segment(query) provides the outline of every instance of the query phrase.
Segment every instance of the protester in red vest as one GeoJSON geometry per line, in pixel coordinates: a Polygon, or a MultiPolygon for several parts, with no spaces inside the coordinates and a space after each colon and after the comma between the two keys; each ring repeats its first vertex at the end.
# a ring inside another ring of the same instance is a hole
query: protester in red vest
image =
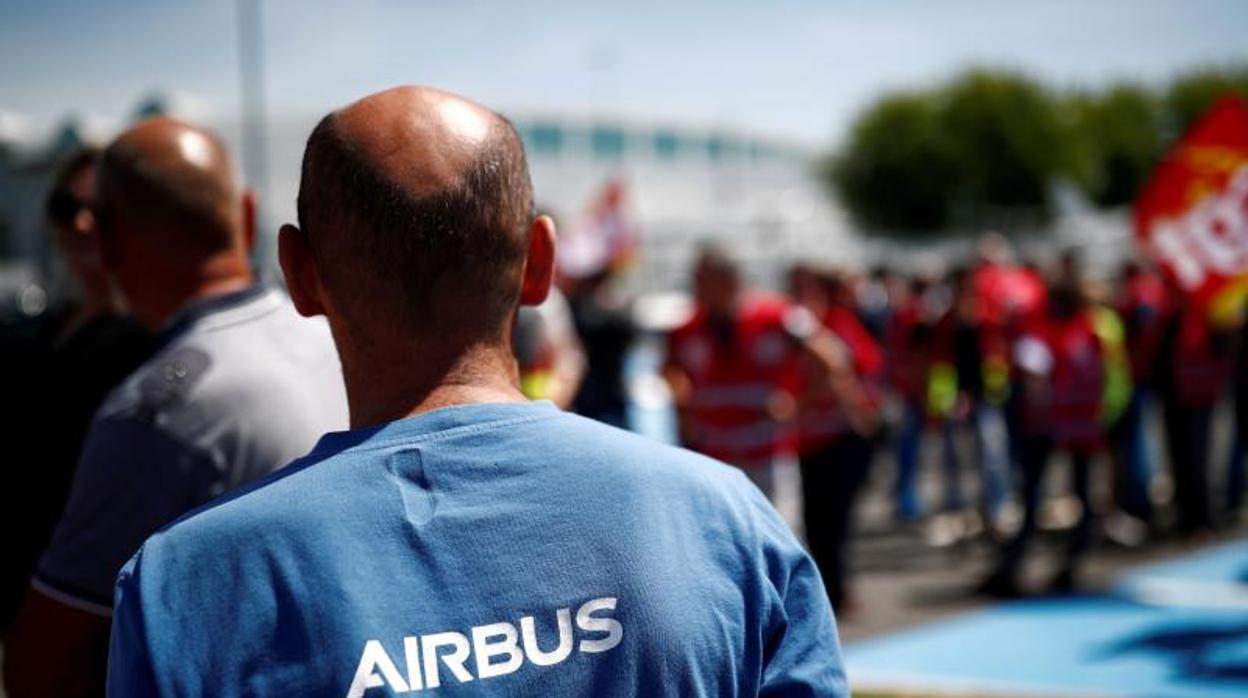
{"type": "Polygon", "coordinates": [[[805,360],[819,372],[821,385],[847,404],[857,404],[859,390],[853,376],[848,353],[811,314],[776,296],[743,290],[737,264],[721,251],[710,249],[702,251],[694,270],[695,311],[689,320],[670,335],[663,373],[672,388],[684,445],[739,467],[770,497],[774,484],[774,459],[793,446],[791,423],[796,414],[797,377],[805,360]]]}
{"type": "Polygon", "coordinates": [[[961,430],[973,425],[971,411],[982,384],[981,356],[975,298],[968,283],[969,271],[962,266],[951,270],[943,281],[944,302],[939,304],[927,346],[927,380],[925,400],[928,418],[932,420],[940,432],[941,454],[945,479],[943,513],[949,516],[946,520],[957,526],[949,532],[959,536],[963,527],[956,520],[964,505],[961,465],[957,436],[961,430]]]}
{"type": "Polygon", "coordinates": [[[1012,361],[1012,350],[1025,328],[1042,318],[1046,300],[1046,290],[1043,277],[1034,265],[1016,264],[1011,260],[1011,245],[999,233],[989,233],[980,240],[980,259],[969,280],[976,304],[982,369],[982,392],[973,412],[975,420],[984,488],[984,516],[990,532],[1000,534],[1003,528],[1002,514],[1011,498],[1013,489],[1011,462],[1018,460],[1019,427],[1017,386],[1020,377],[1012,361]]]}
{"type": "Polygon", "coordinates": [[[1176,309],[1168,324],[1157,363],[1159,388],[1163,403],[1163,410],[1178,516],[1178,531],[1187,536],[1198,535],[1211,527],[1208,473],[1213,412],[1232,376],[1233,335],[1225,329],[1215,327],[1205,311],[1195,306],[1173,284],[1169,291],[1176,309]]]}
{"type": "Polygon", "coordinates": [[[1033,536],[1047,468],[1054,450],[1066,452],[1072,466],[1072,488],[1081,505],[1081,515],[1068,543],[1063,565],[1051,586],[1065,591],[1075,586],[1078,564],[1091,542],[1094,510],[1089,492],[1092,461],[1106,446],[1106,415],[1118,399],[1110,388],[1118,347],[1115,331],[1106,328],[1108,310],[1090,305],[1083,293],[1078,275],[1065,275],[1049,290],[1046,315],[1042,319],[1028,324],[1015,346],[1014,361],[1020,374],[1019,458],[1023,477],[1023,523],[1014,537],[1004,546],[998,567],[980,588],[993,595],[1010,596],[1019,594],[1017,576],[1027,545],[1033,536]]]}
{"type": "MultiPolygon", "coordinates": [[[[1002,267],[995,263],[985,263],[977,271],[955,270],[951,276],[953,298],[950,308],[936,325],[933,341],[929,404],[945,421],[945,457],[952,478],[958,469],[955,436],[958,429],[967,427],[973,434],[980,478],[981,515],[987,528],[993,531],[1009,495],[1009,447],[1004,409],[1009,377],[1009,345],[1002,312],[990,312],[986,300],[990,294],[1000,292],[994,284],[984,283],[985,278],[1001,278],[1002,267]]],[[[955,479],[949,483],[948,501],[952,508],[961,508],[960,485],[955,479]]]]}
{"type": "Polygon", "coordinates": [[[1158,275],[1131,261],[1123,266],[1115,307],[1124,324],[1126,345],[1134,388],[1131,399],[1121,419],[1112,427],[1111,436],[1116,463],[1115,492],[1118,505],[1124,513],[1146,522],[1152,518],[1152,508],[1149,491],[1154,470],[1153,459],[1146,436],[1145,422],[1154,396],[1157,354],[1166,325],[1167,307],[1165,285],[1158,275]]]}
{"type": "Polygon", "coordinates": [[[856,392],[857,402],[846,402],[844,392],[832,392],[822,378],[825,371],[805,360],[799,378],[797,428],[807,544],[819,567],[833,605],[838,612],[850,610],[851,600],[848,590],[849,568],[847,554],[856,500],[872,463],[874,445],[868,428],[876,419],[880,382],[883,372],[883,355],[877,343],[849,305],[853,300],[845,285],[833,274],[798,265],[790,273],[790,288],[796,302],[815,317],[846,348],[853,374],[862,389],[856,392]]]}
{"type": "Polygon", "coordinates": [[[1235,365],[1234,400],[1235,428],[1231,453],[1229,459],[1227,477],[1227,497],[1226,501],[1228,524],[1234,524],[1238,519],[1245,488],[1245,467],[1248,460],[1248,317],[1243,317],[1241,313],[1238,343],[1235,365]]]}
{"type": "Polygon", "coordinates": [[[933,319],[928,298],[929,282],[922,278],[914,278],[890,319],[885,338],[886,384],[902,405],[902,422],[896,445],[895,517],[901,522],[917,521],[922,513],[917,480],[921,441],[928,414],[928,393],[932,353],[933,319]]]}

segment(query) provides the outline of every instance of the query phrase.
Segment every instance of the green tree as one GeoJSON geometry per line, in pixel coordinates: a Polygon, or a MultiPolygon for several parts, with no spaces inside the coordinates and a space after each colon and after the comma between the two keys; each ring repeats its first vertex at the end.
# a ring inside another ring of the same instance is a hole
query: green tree
{"type": "Polygon", "coordinates": [[[969,72],[933,93],[905,93],[886,97],[867,110],[853,125],[846,150],[827,168],[828,178],[859,222],[870,228],[892,232],[923,233],[956,225],[973,226],[986,222],[995,212],[1025,210],[1043,217],[1048,213],[1049,181],[1068,166],[1065,128],[1052,95],[1042,86],[1016,73],[983,71],[969,72]]]}
{"type": "Polygon", "coordinates": [[[1159,98],[1152,92],[1142,87],[1131,85],[1119,85],[1101,93],[1081,93],[1068,98],[1068,110],[1071,120],[1071,141],[1075,178],[1088,199],[1101,206],[1117,206],[1129,203],[1150,175],[1164,151],[1164,133],[1165,111],[1159,98]]]}
{"type": "Polygon", "coordinates": [[[1067,138],[1058,107],[1050,93],[1043,86],[1017,74],[976,71],[963,76],[948,87],[942,122],[957,155],[963,200],[958,203],[974,214],[980,209],[1003,208],[1030,208],[1047,212],[1050,181],[1068,165],[1067,138]]]}
{"type": "Polygon", "coordinates": [[[1221,68],[1205,68],[1182,75],[1173,82],[1166,95],[1166,104],[1169,114],[1172,137],[1177,138],[1208,109],[1219,97],[1231,92],[1248,100],[1248,64],[1221,68]]]}
{"type": "Polygon", "coordinates": [[[933,230],[947,224],[957,163],[942,130],[938,97],[924,93],[905,93],[884,98],[856,121],[844,154],[826,163],[825,172],[828,182],[838,189],[851,211],[866,225],[893,231],[933,230]]]}
{"type": "Polygon", "coordinates": [[[865,111],[853,124],[844,150],[826,163],[823,175],[861,225],[869,230],[896,233],[923,233],[950,228],[973,229],[1010,219],[1042,222],[1050,213],[1050,185],[1060,177],[1075,182],[1091,202],[1104,207],[1129,204],[1171,144],[1219,98],[1231,92],[1248,99],[1248,65],[1197,70],[1178,77],[1167,89],[1156,91],[1132,84],[1115,84],[1101,91],[1057,94],[1025,76],[1013,72],[982,70],[968,72],[931,91],[888,94],[865,111]]]}

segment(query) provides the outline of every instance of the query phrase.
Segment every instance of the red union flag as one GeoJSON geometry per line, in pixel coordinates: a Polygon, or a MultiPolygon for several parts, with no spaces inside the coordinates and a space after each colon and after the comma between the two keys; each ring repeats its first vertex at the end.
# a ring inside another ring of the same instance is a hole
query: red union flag
{"type": "Polygon", "coordinates": [[[1135,229],[1140,242],[1155,257],[1190,296],[1219,320],[1229,320],[1238,314],[1248,293],[1248,102],[1229,95],[1218,101],[1186,134],[1162,162],[1135,202],[1135,229]]]}

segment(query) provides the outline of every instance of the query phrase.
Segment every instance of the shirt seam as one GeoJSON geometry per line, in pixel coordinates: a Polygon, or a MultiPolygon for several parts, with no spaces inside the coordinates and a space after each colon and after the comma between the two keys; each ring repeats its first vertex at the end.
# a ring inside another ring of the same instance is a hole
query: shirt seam
{"type": "Polygon", "coordinates": [[[355,446],[338,452],[339,453],[359,453],[383,450],[404,445],[419,445],[439,442],[460,436],[490,431],[499,428],[540,421],[555,418],[564,414],[560,413],[510,418],[492,421],[488,423],[463,425],[446,430],[405,438],[401,437],[381,443],[355,446]]]}
{"type": "Polygon", "coordinates": [[[100,617],[110,618],[113,614],[111,599],[106,603],[89,591],[79,588],[74,585],[61,582],[53,577],[42,572],[37,572],[30,578],[31,587],[40,593],[57,602],[75,609],[87,612],[100,617]]]}

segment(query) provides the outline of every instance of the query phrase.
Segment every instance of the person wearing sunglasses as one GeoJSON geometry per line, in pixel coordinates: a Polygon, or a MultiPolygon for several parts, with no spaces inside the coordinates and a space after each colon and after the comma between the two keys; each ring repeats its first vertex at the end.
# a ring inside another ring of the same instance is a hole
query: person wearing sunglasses
{"type": "Polygon", "coordinates": [[[90,205],[99,149],[87,146],[66,159],[55,174],[44,211],[63,278],[52,285],[67,289],[42,313],[6,328],[0,341],[0,383],[5,386],[5,399],[0,405],[0,436],[6,445],[6,460],[13,465],[0,471],[0,548],[7,553],[0,579],[0,628],[7,628],[29,584],[34,565],[64,507],[91,416],[109,391],[131,373],[150,353],[151,335],[122,311],[102,265],[98,235],[90,205]]]}

